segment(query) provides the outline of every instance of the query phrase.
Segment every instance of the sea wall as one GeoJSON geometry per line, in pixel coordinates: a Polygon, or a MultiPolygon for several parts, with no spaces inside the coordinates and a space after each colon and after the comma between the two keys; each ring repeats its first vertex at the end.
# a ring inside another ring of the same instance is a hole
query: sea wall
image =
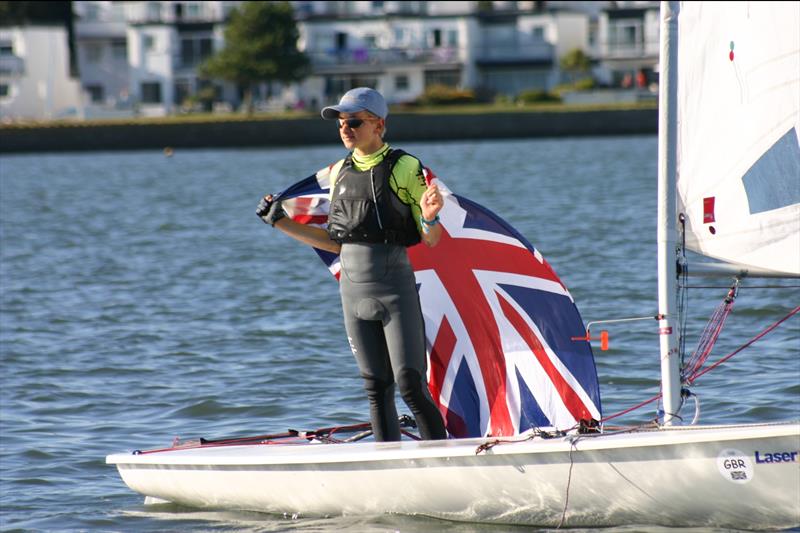
{"type": "MultiPolygon", "coordinates": [[[[338,139],[335,123],[314,117],[275,119],[268,118],[221,120],[215,118],[207,120],[183,120],[99,122],[25,125],[7,125],[0,127],[0,153],[36,152],[180,148],[269,147],[337,143],[338,139]]],[[[390,116],[387,139],[393,142],[403,141],[484,139],[641,134],[657,133],[657,108],[639,108],[615,110],[521,111],[445,113],[395,113],[390,116]]]]}

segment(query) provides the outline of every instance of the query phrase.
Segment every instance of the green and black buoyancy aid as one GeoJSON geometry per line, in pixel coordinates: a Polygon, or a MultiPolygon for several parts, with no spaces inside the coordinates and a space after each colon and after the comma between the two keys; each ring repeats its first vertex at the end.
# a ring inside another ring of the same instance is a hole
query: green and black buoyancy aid
{"type": "Polygon", "coordinates": [[[378,165],[368,170],[359,172],[353,167],[352,154],[348,155],[340,169],[333,193],[328,220],[328,232],[332,240],[341,243],[384,243],[399,244],[407,247],[419,243],[421,239],[409,205],[403,203],[391,188],[389,182],[393,169],[398,159],[407,153],[401,150],[391,150],[378,165]]]}

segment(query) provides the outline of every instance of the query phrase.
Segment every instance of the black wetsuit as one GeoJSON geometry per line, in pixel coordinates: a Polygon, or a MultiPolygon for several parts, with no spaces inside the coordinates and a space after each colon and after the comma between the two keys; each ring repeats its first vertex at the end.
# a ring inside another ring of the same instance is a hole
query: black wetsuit
{"type": "Polygon", "coordinates": [[[426,352],[423,319],[413,270],[405,246],[419,242],[420,238],[407,205],[401,203],[389,186],[388,181],[394,163],[402,153],[387,155],[382,163],[364,172],[357,172],[347,159],[340,172],[333,192],[329,228],[330,236],[342,244],[340,255],[341,268],[340,287],[346,331],[368,394],[373,432],[377,441],[399,440],[401,436],[394,399],[395,385],[415,417],[422,439],[445,439],[447,435],[441,415],[430,395],[426,380],[426,352]]]}

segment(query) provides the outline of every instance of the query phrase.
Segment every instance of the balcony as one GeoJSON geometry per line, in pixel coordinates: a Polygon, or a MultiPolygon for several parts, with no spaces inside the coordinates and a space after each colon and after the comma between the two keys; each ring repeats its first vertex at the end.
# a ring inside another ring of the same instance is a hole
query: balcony
{"type": "Polygon", "coordinates": [[[451,65],[460,63],[459,50],[453,47],[445,47],[429,48],[360,48],[320,51],[306,51],[314,70],[318,73],[322,71],[334,73],[346,70],[374,71],[389,66],[416,64],[428,64],[451,65]]]}
{"type": "Polygon", "coordinates": [[[476,62],[479,66],[526,65],[549,65],[553,63],[554,59],[554,45],[545,42],[521,44],[507,43],[487,43],[477,52],[476,62]]]}
{"type": "Polygon", "coordinates": [[[198,24],[221,23],[225,18],[224,8],[215,3],[209,2],[202,2],[190,5],[186,10],[183,5],[178,3],[171,5],[166,3],[150,2],[137,2],[130,5],[126,14],[128,23],[133,24],[198,24]]]}
{"type": "Polygon", "coordinates": [[[126,23],[122,21],[79,21],[75,25],[75,30],[77,38],[81,39],[96,38],[125,38],[126,34],[126,23]]]}
{"type": "Polygon", "coordinates": [[[656,41],[630,40],[617,40],[619,41],[605,43],[601,48],[603,59],[629,59],[652,58],[657,57],[659,52],[659,43],[656,41]]]}

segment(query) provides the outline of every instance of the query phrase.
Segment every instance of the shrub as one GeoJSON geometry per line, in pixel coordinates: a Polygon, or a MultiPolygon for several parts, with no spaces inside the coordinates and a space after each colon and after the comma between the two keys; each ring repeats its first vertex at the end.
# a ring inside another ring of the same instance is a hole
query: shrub
{"type": "Polygon", "coordinates": [[[446,105],[475,103],[476,99],[474,91],[469,90],[465,90],[443,85],[432,85],[428,87],[420,98],[420,103],[428,105],[446,105]]]}
{"type": "Polygon", "coordinates": [[[553,90],[554,93],[559,95],[565,92],[574,91],[585,91],[593,89],[597,86],[596,80],[590,77],[586,77],[575,81],[571,83],[567,83],[556,86],[553,90]]]}
{"type": "Polygon", "coordinates": [[[576,81],[574,85],[575,90],[590,90],[595,88],[596,84],[595,80],[589,76],[588,78],[584,78],[576,81]]]}

